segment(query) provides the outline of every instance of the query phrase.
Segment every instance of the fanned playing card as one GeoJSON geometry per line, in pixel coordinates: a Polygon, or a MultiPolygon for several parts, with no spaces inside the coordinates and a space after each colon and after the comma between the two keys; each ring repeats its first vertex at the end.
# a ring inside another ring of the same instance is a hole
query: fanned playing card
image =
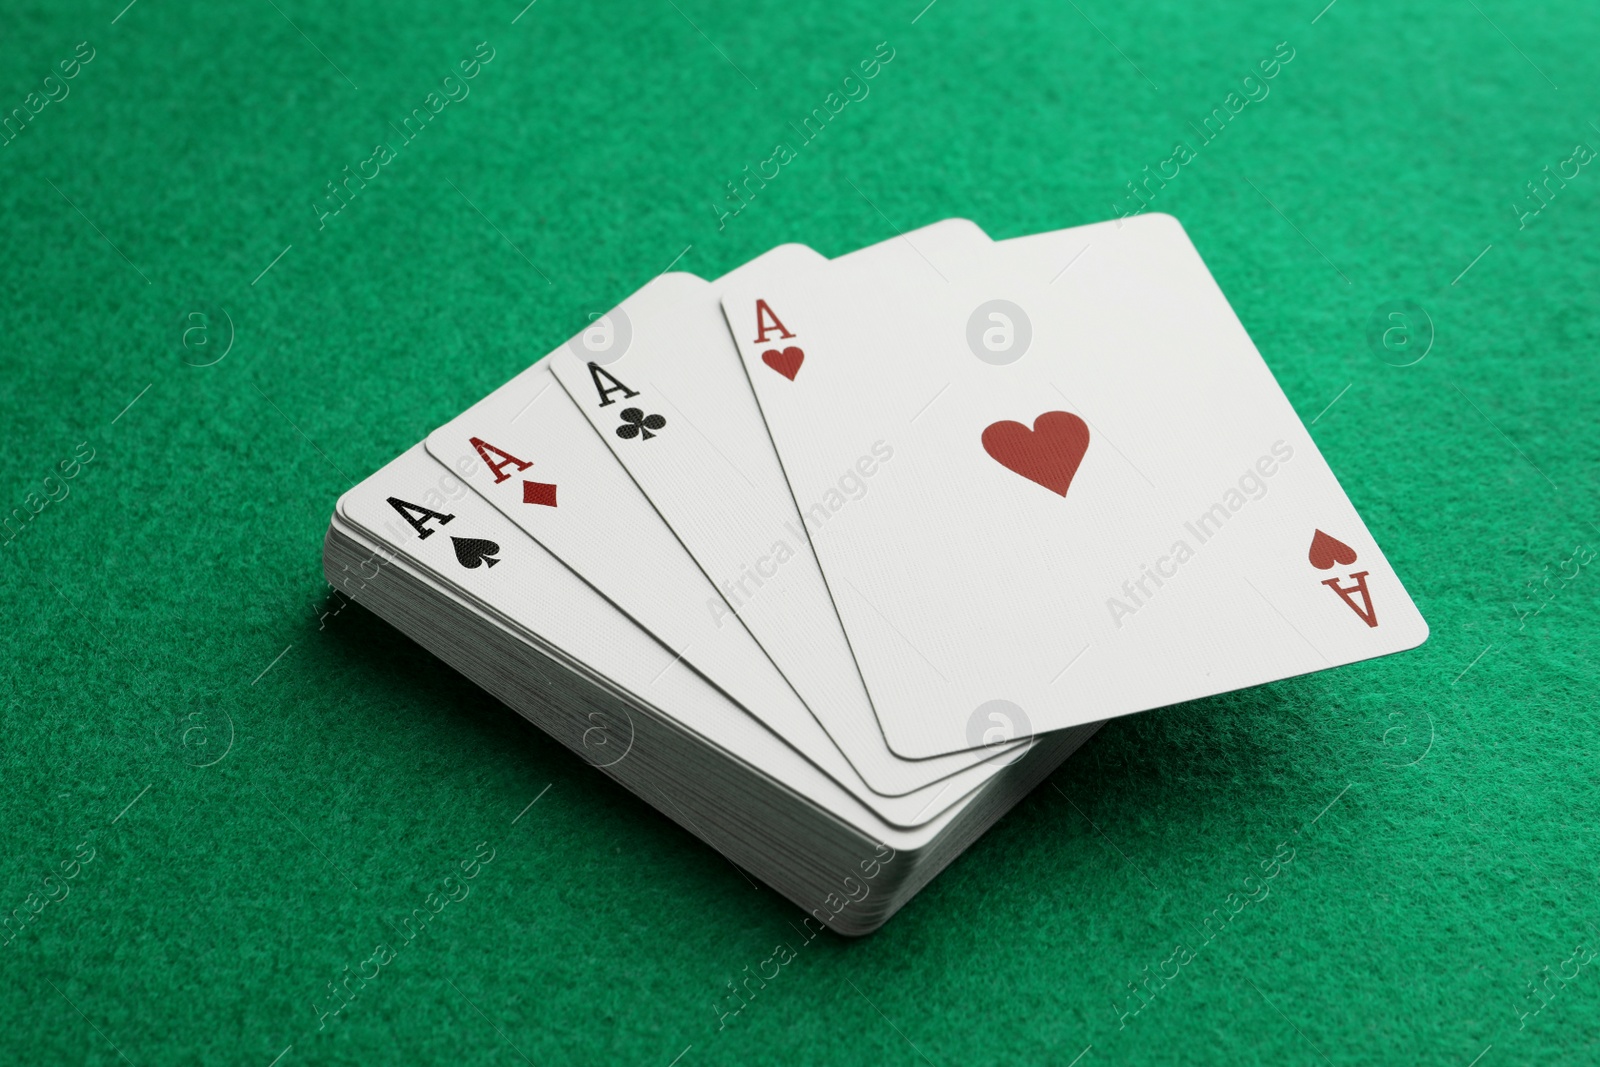
{"type": "Polygon", "coordinates": [[[808,913],[807,919],[849,934],[873,930],[1088,736],[1103,718],[1401,650],[1425,639],[1426,626],[1174,219],[1146,217],[991,243],[971,222],[950,219],[830,262],[802,245],[782,246],[714,282],[666,273],[342,497],[323,546],[328,579],[808,913]]]}
{"type": "MultiPolygon", "coordinates": [[[[697,307],[685,296],[670,328],[629,320],[629,344],[597,353],[573,344],[551,354],[550,368],[597,433],[695,559],[722,599],[709,607],[719,627],[742,621],[873,789],[893,795],[919,788],[996,754],[988,749],[914,762],[896,756],[885,744],[810,546],[810,537],[824,535],[828,514],[813,510],[806,520],[792,498],[722,318],[716,294],[724,286],[812,269],[828,261],[804,246],[786,244],[706,286],[697,307]],[[630,433],[627,408],[662,412],[652,436],[630,433]]],[[[944,284],[940,263],[948,270],[989,240],[972,222],[949,219],[844,257],[935,285],[944,284]]],[[[884,457],[867,448],[833,482],[841,510],[869,495],[884,457]]]]}
{"type": "MultiPolygon", "coordinates": [[[[574,657],[576,669],[601,671],[608,684],[617,685],[714,742],[738,737],[741,756],[774,773],[793,765],[786,751],[791,749],[891,826],[910,827],[925,824],[969,793],[978,782],[949,780],[894,799],[873,794],[840,756],[819,726],[808,718],[780,719],[786,732],[752,731],[730,719],[736,704],[687,664],[680,651],[663,645],[646,649],[639,642],[654,638],[490,504],[418,445],[345,495],[339,507],[345,518],[507,623],[556,640],[563,656],[574,657]],[[560,610],[528,610],[533,602],[562,604],[560,610]]],[[[831,793],[812,787],[810,794],[823,803],[831,793]]],[[[777,717],[751,714],[756,723],[777,717]]]]}
{"type": "Polygon", "coordinates": [[[796,502],[827,509],[826,533],[811,539],[889,746],[901,756],[922,758],[979,747],[999,724],[1035,734],[1409,649],[1427,638],[1425,623],[1181,228],[1169,216],[1148,216],[976,252],[943,284],[845,262],[728,286],[722,306],[796,502]],[[868,493],[844,507],[836,478],[874,448],[884,459],[868,493]]]}

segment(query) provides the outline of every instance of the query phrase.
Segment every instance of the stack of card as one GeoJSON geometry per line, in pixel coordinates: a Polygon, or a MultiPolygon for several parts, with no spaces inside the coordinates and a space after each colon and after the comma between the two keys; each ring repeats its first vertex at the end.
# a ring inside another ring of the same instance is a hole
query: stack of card
{"type": "Polygon", "coordinates": [[[993,243],[972,222],[948,220],[831,261],[801,245],[783,245],[715,281],[667,272],[340,498],[325,542],[328,580],[829,927],[847,935],[874,930],[1107,719],[1410,648],[1426,639],[1426,626],[1179,225],[1167,215],[1146,216],[993,243]]]}

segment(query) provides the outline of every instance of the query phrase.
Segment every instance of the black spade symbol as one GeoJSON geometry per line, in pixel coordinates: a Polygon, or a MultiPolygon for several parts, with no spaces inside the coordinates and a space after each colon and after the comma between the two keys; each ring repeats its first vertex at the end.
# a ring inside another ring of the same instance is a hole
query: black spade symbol
{"type": "Polygon", "coordinates": [[[485,564],[491,567],[500,561],[496,557],[501,550],[498,544],[489,540],[470,538],[452,537],[456,557],[464,568],[473,569],[485,564]]]}

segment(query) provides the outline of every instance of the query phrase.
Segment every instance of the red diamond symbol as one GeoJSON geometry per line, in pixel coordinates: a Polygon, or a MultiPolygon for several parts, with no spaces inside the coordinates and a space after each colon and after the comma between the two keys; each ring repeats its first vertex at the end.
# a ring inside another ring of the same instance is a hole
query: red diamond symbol
{"type": "Polygon", "coordinates": [[[557,486],[553,484],[524,480],[523,502],[529,504],[536,504],[551,507],[557,507],[557,486]]]}

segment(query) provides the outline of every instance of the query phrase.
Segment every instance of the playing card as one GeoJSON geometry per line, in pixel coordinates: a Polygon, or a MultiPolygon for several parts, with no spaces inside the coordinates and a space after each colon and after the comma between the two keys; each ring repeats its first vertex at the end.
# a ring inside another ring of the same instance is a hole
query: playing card
{"type": "MultiPolygon", "coordinates": [[[[821,805],[838,807],[833,790],[842,789],[892,826],[912,827],[928,823],[972,790],[953,779],[905,796],[884,799],[867,789],[814,721],[800,711],[783,724],[794,734],[780,737],[764,727],[742,724],[746,714],[686,664],[684,656],[658,642],[487,502],[417,445],[342,497],[338,508],[345,519],[494,616],[523,631],[577,672],[647,703],[715,744],[733,747],[740,759],[807,789],[802,795],[821,805]],[[795,770],[791,748],[834,782],[825,789],[795,770]]],[[[755,693],[760,682],[747,682],[746,689],[755,693]]]]}
{"type": "Polygon", "coordinates": [[[824,926],[853,937],[874,930],[1094,731],[1091,725],[1029,745],[1026,755],[935,816],[907,829],[885,822],[680,661],[432,460],[420,444],[343,496],[324,542],[323,567],[328,580],[712,847],[741,871],[762,879],[824,926]],[[458,555],[456,538],[439,536],[444,528],[463,524],[487,544],[458,555]],[[669,715],[634,690],[656,690],[663,675],[672,677],[664,692],[679,715],[669,715]],[[520,596],[510,586],[537,587],[544,598],[520,596]],[[513,623],[502,611],[509,606],[521,621],[513,623]]]}
{"type": "MultiPolygon", "coordinates": [[[[436,460],[462,477],[488,502],[734,700],[848,788],[860,789],[867,804],[881,804],[887,820],[924,817],[976,787],[992,772],[980,766],[962,770],[934,785],[902,789],[904,804],[891,804],[866,784],[738,618],[727,613],[725,602],[554,378],[547,363],[541,361],[428,437],[427,449],[436,460]]],[[[607,430],[621,441],[652,448],[666,435],[693,432],[667,406],[643,403],[628,376],[597,364],[591,379],[598,392],[614,400],[615,419],[607,430]]],[[[704,309],[708,283],[685,273],[659,276],[619,306],[610,318],[637,333],[671,328],[681,306],[704,309]]]]}
{"type": "Polygon", "coordinates": [[[1413,647],[1427,638],[1424,622],[1175,219],[1153,214],[1071,235],[1058,245],[1038,239],[976,251],[944,285],[847,262],[725,288],[721,303],[794,497],[820,530],[811,541],[890,748],[912,759],[974,748],[997,728],[1036,733],[1260,683],[1413,647]],[[836,481],[865,454],[878,458],[870,493],[849,502],[836,481]]]}
{"type": "MultiPolygon", "coordinates": [[[[896,757],[886,746],[811,549],[805,521],[790,494],[715,296],[721,286],[812,269],[828,261],[804,245],[780,246],[706,287],[694,308],[686,297],[670,329],[628,323],[628,345],[573,345],[553,352],[548,362],[560,383],[711,581],[723,602],[710,606],[719,626],[741,619],[864,779],[876,791],[899,795],[995,755],[987,749],[915,762],[896,757]],[[616,432],[627,405],[662,412],[666,423],[649,438],[616,432]]],[[[971,221],[948,220],[844,257],[849,262],[872,260],[875,269],[919,277],[927,286],[945,283],[938,264],[948,269],[989,240],[971,221]]],[[[835,480],[847,508],[870,492],[881,460],[868,449],[835,480]]],[[[595,340],[616,338],[618,324],[605,323],[595,340]]]]}

